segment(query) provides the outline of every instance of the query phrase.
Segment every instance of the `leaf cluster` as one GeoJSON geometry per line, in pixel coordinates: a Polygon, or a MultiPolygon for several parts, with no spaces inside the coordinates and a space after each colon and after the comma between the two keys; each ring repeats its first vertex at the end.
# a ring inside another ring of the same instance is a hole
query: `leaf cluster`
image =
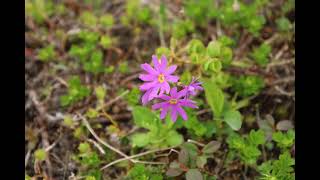
{"type": "Polygon", "coordinates": [[[294,168],[292,166],[296,165],[295,164],[295,160],[291,157],[290,153],[287,151],[280,155],[278,160],[270,160],[261,164],[258,168],[259,171],[261,175],[259,178],[259,179],[264,180],[272,180],[276,179],[287,180],[294,180],[295,178],[294,168]]]}
{"type": "Polygon", "coordinates": [[[90,94],[90,90],[88,87],[81,85],[81,81],[79,77],[77,76],[72,76],[68,81],[68,91],[66,95],[62,95],[60,98],[60,102],[62,106],[68,106],[82,100],[90,94]]]}
{"type": "Polygon", "coordinates": [[[134,134],[131,138],[131,142],[134,147],[138,147],[155,148],[175,146],[180,145],[183,141],[183,137],[175,130],[173,126],[173,122],[168,118],[166,120],[166,124],[163,124],[159,118],[159,116],[145,107],[139,106],[134,106],[132,111],[134,122],[136,126],[144,128],[149,131],[145,133],[138,133],[134,134]]]}
{"type": "Polygon", "coordinates": [[[255,95],[259,93],[265,85],[263,78],[257,75],[241,75],[240,77],[232,76],[230,80],[232,84],[232,85],[231,89],[235,91],[239,96],[246,97],[253,95],[255,95]]]}
{"type": "Polygon", "coordinates": [[[235,153],[245,165],[255,165],[257,161],[261,154],[261,152],[259,148],[259,145],[261,145],[265,144],[265,135],[263,131],[261,130],[251,130],[247,137],[240,136],[239,134],[235,133],[231,134],[227,139],[227,143],[231,151],[234,151],[235,153]]]}
{"type": "Polygon", "coordinates": [[[170,177],[174,177],[179,176],[185,173],[185,177],[189,180],[194,179],[200,179],[198,180],[204,179],[204,177],[208,178],[206,174],[202,174],[200,170],[204,168],[205,164],[207,163],[207,159],[213,157],[213,153],[217,151],[220,147],[221,143],[217,141],[211,141],[206,145],[202,148],[200,149],[194,144],[187,142],[181,145],[181,149],[178,155],[178,160],[176,160],[170,163],[169,168],[166,172],[166,175],[170,177]]]}

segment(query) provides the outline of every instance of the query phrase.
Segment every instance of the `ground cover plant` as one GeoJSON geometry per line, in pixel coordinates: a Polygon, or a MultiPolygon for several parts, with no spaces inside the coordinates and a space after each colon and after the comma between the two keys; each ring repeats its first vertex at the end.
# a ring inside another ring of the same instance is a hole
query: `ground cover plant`
{"type": "Polygon", "coordinates": [[[174,179],[201,180],[230,179],[263,179],[267,180],[284,179],[295,179],[295,0],[187,0],[179,1],[157,0],[108,1],[96,0],[73,1],[65,0],[25,0],[25,179],[71,179],[100,180],[110,179],[151,180],[174,179]]]}

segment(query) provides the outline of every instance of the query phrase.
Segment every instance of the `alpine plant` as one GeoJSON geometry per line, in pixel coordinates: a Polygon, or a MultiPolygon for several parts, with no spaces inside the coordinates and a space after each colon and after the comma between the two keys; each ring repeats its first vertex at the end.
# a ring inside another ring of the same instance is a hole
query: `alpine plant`
{"type": "Polygon", "coordinates": [[[191,82],[187,85],[182,85],[182,88],[179,92],[177,86],[171,88],[170,83],[177,83],[180,77],[173,75],[177,67],[177,65],[168,66],[168,62],[166,57],[164,55],[159,59],[153,54],[152,59],[153,67],[147,63],[141,64],[141,68],[146,72],[139,75],[139,79],[145,82],[140,86],[140,90],[144,93],[141,99],[143,105],[145,105],[149,102],[155,99],[159,100],[160,102],[153,104],[152,107],[153,110],[161,109],[160,118],[163,119],[169,114],[170,114],[171,119],[174,123],[179,115],[185,120],[189,119],[183,107],[198,108],[195,102],[189,99],[190,95],[195,96],[197,91],[202,91],[201,82],[199,82],[193,77],[191,82]]]}

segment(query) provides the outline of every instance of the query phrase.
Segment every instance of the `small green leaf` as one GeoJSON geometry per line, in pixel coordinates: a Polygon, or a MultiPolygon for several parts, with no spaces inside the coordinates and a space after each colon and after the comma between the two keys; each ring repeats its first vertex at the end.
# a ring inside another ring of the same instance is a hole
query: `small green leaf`
{"type": "Polygon", "coordinates": [[[187,155],[183,156],[184,154],[179,155],[182,157],[180,157],[184,164],[189,167],[191,168],[196,166],[196,159],[198,156],[198,150],[197,146],[193,145],[195,144],[189,143],[185,143],[181,145],[181,151],[187,155]],[[185,162],[186,161],[188,162],[185,162]]]}
{"type": "Polygon", "coordinates": [[[25,180],[32,180],[30,176],[26,174],[25,175],[25,180]]]}
{"type": "Polygon", "coordinates": [[[207,157],[205,156],[198,156],[196,161],[197,167],[201,168],[205,167],[204,166],[207,162],[207,157]]]}
{"type": "Polygon", "coordinates": [[[203,180],[203,176],[202,175],[198,169],[190,169],[186,174],[186,180],[203,180]]]}
{"type": "Polygon", "coordinates": [[[190,71],[184,71],[181,76],[180,78],[180,82],[184,83],[182,84],[187,84],[191,82],[192,77],[192,73],[191,75],[190,71]]]}
{"type": "Polygon", "coordinates": [[[190,159],[188,151],[184,148],[182,148],[178,155],[178,158],[179,162],[185,165],[186,165],[188,164],[190,159]]]}
{"type": "Polygon", "coordinates": [[[202,42],[203,41],[201,41],[197,39],[193,39],[188,43],[187,50],[189,55],[193,53],[202,54],[204,54],[206,49],[202,42]]]}
{"type": "Polygon", "coordinates": [[[134,123],[138,126],[151,130],[157,130],[157,127],[158,129],[160,123],[161,123],[159,118],[155,113],[151,112],[148,108],[140,106],[135,106],[133,109],[132,113],[133,115],[134,123]]]}
{"type": "Polygon", "coordinates": [[[215,122],[211,121],[208,121],[204,123],[204,125],[206,128],[206,130],[205,137],[210,138],[215,132],[216,134],[216,126],[215,122]]]}
{"type": "Polygon", "coordinates": [[[89,118],[94,118],[98,117],[99,113],[98,111],[92,108],[89,108],[86,113],[85,115],[89,118]]]}
{"type": "Polygon", "coordinates": [[[95,88],[95,93],[98,99],[100,100],[104,100],[106,94],[106,90],[103,86],[99,86],[95,88]]]}
{"type": "Polygon", "coordinates": [[[89,144],[85,142],[86,143],[80,143],[78,147],[79,152],[82,153],[86,153],[90,151],[90,145],[89,144]]]}
{"type": "Polygon", "coordinates": [[[223,35],[219,37],[218,40],[223,46],[233,46],[235,44],[234,40],[227,36],[223,35]]]}
{"type": "Polygon", "coordinates": [[[160,47],[156,49],[156,54],[158,58],[161,58],[162,55],[164,55],[168,58],[170,55],[170,50],[168,48],[164,47],[160,47]]]}
{"type": "Polygon", "coordinates": [[[73,120],[71,116],[67,115],[65,116],[64,117],[63,124],[68,127],[72,127],[73,123],[73,120]]]}
{"type": "Polygon", "coordinates": [[[56,54],[54,48],[54,46],[52,45],[47,45],[49,46],[40,49],[38,55],[39,60],[43,61],[43,62],[47,61],[52,60],[55,58],[56,54]]]}
{"type": "Polygon", "coordinates": [[[229,110],[224,113],[224,117],[223,119],[232,129],[237,131],[241,128],[242,122],[242,117],[239,111],[231,110],[229,110]]]}
{"type": "Polygon", "coordinates": [[[191,156],[197,156],[198,152],[198,149],[196,145],[188,142],[184,143],[181,145],[181,148],[185,148],[191,156]]]}
{"type": "Polygon", "coordinates": [[[147,133],[139,133],[135,134],[131,137],[132,145],[135,146],[139,147],[143,147],[149,144],[149,137],[147,133]]]}
{"type": "Polygon", "coordinates": [[[207,145],[206,144],[202,150],[202,152],[207,153],[205,154],[209,154],[212,153],[216,151],[220,148],[221,144],[219,141],[210,141],[207,145]]]}
{"type": "Polygon", "coordinates": [[[129,72],[129,68],[128,63],[129,62],[125,61],[119,64],[119,70],[121,73],[125,73],[129,72]]]}
{"type": "Polygon", "coordinates": [[[250,54],[252,58],[256,61],[256,63],[263,67],[267,65],[269,60],[268,57],[272,50],[271,46],[265,43],[264,43],[259,46],[260,47],[254,48],[254,49],[252,53],[250,54]]]}
{"type": "Polygon", "coordinates": [[[174,161],[170,163],[169,167],[172,168],[180,168],[180,164],[175,160],[174,161]]]}
{"type": "Polygon", "coordinates": [[[292,121],[287,120],[283,120],[279,122],[278,122],[276,126],[277,130],[287,131],[287,130],[295,128],[294,127],[292,123],[292,121]]]}
{"type": "Polygon", "coordinates": [[[276,21],[277,27],[279,31],[283,31],[284,32],[289,31],[293,27],[290,21],[290,20],[285,17],[280,17],[282,18],[278,18],[276,21]]]}
{"type": "Polygon", "coordinates": [[[208,44],[207,49],[207,53],[211,58],[218,57],[220,56],[221,50],[221,43],[217,41],[212,41],[208,44]]]}
{"type": "Polygon", "coordinates": [[[265,136],[264,131],[259,129],[259,130],[256,131],[252,130],[250,132],[248,137],[248,141],[252,144],[256,146],[256,145],[260,145],[265,143],[265,136]]]}
{"type": "Polygon", "coordinates": [[[35,151],[34,155],[36,159],[40,161],[44,161],[46,159],[47,155],[46,151],[43,149],[39,149],[35,151]]]}
{"type": "Polygon", "coordinates": [[[135,87],[133,88],[132,88],[128,94],[127,94],[125,98],[130,106],[133,106],[139,104],[140,97],[140,93],[141,93],[139,89],[140,88],[135,87]]]}
{"type": "Polygon", "coordinates": [[[103,48],[107,49],[111,47],[112,43],[112,40],[110,36],[106,35],[105,35],[103,36],[102,36],[100,40],[100,44],[103,48]]]}
{"type": "Polygon", "coordinates": [[[178,176],[183,173],[183,171],[177,168],[169,168],[166,172],[166,176],[170,177],[174,177],[178,176]]]}
{"type": "Polygon", "coordinates": [[[253,95],[258,94],[265,85],[264,80],[262,77],[254,75],[242,75],[239,77],[233,77],[230,79],[232,83],[232,89],[240,95],[240,96],[245,97],[253,95]]]}
{"type": "Polygon", "coordinates": [[[225,47],[223,49],[222,47],[221,54],[221,58],[223,65],[227,66],[228,65],[231,63],[233,55],[233,53],[231,49],[232,48],[225,47]]]}
{"type": "Polygon", "coordinates": [[[283,133],[280,131],[277,132],[273,134],[272,138],[276,143],[277,141],[277,146],[284,149],[287,148],[291,147],[293,145],[295,138],[295,132],[291,129],[286,132],[288,133],[283,133]]]}
{"type": "Polygon", "coordinates": [[[210,63],[209,68],[210,70],[217,73],[221,71],[222,67],[221,61],[217,60],[214,60],[210,63]]]}
{"type": "Polygon", "coordinates": [[[96,26],[97,22],[97,19],[95,15],[88,11],[86,11],[82,13],[80,17],[80,19],[84,25],[90,26],[92,27],[96,26]]]}
{"type": "Polygon", "coordinates": [[[183,136],[179,134],[174,130],[172,130],[168,132],[168,135],[166,141],[169,146],[175,146],[179,145],[183,143],[183,136]]]}
{"type": "Polygon", "coordinates": [[[93,176],[88,176],[84,179],[87,180],[95,180],[97,179],[93,176]]]}
{"type": "Polygon", "coordinates": [[[224,95],[221,89],[218,87],[213,83],[208,80],[204,80],[203,82],[203,86],[205,90],[205,95],[209,105],[214,113],[215,116],[220,117],[223,109],[224,101],[224,95]]]}
{"type": "Polygon", "coordinates": [[[111,27],[114,23],[114,19],[112,15],[113,14],[106,14],[104,15],[99,18],[99,22],[104,26],[107,27],[111,27]]]}

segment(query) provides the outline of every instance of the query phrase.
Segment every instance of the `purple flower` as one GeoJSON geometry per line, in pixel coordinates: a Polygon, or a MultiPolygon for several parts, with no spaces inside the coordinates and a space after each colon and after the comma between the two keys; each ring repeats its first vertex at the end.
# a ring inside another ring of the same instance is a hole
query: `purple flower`
{"type": "Polygon", "coordinates": [[[170,96],[166,95],[162,95],[158,97],[163,100],[165,100],[163,102],[155,104],[152,107],[152,109],[156,110],[161,108],[161,111],[160,118],[163,119],[165,118],[169,110],[171,111],[171,118],[173,122],[175,122],[177,118],[178,114],[185,120],[188,118],[186,113],[182,107],[184,106],[192,108],[197,108],[197,105],[196,107],[195,102],[188,99],[182,99],[184,96],[186,92],[185,93],[186,90],[185,89],[178,92],[176,87],[173,87],[170,92],[170,96]]]}
{"type": "Polygon", "coordinates": [[[140,90],[145,91],[146,91],[142,98],[142,102],[144,105],[149,101],[156,97],[163,94],[164,92],[169,93],[170,91],[170,87],[169,82],[177,82],[179,78],[178,76],[170,75],[176,70],[177,66],[175,65],[169,66],[167,69],[167,60],[165,56],[162,56],[160,60],[154,55],[153,54],[152,59],[154,67],[153,69],[149,64],[145,63],[141,65],[141,68],[147,72],[147,74],[140,74],[139,77],[142,80],[146,82],[140,86],[140,90]]]}
{"type": "Polygon", "coordinates": [[[185,98],[188,98],[189,96],[190,95],[194,95],[192,96],[196,95],[196,91],[198,90],[202,91],[204,89],[201,86],[201,82],[197,82],[197,78],[196,80],[193,76],[192,79],[192,80],[189,85],[185,85],[184,88],[186,91],[185,98]]]}

